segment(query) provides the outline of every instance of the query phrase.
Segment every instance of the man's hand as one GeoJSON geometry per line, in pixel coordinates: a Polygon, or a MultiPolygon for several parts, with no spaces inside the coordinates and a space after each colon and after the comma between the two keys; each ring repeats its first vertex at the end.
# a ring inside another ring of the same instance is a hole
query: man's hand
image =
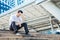
{"type": "Polygon", "coordinates": [[[16,22],[16,25],[20,25],[18,26],[21,27],[21,23],[20,22],[16,22]]]}

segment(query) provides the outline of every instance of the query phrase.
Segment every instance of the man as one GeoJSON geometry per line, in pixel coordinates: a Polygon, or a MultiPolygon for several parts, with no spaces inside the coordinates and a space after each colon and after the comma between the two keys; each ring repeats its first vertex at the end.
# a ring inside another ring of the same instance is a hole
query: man
{"type": "Polygon", "coordinates": [[[11,16],[9,22],[11,32],[12,30],[16,35],[20,35],[18,32],[19,29],[23,27],[24,27],[25,32],[26,36],[29,32],[27,25],[27,23],[23,23],[23,18],[21,17],[25,17],[21,15],[23,15],[23,11],[21,10],[20,9],[17,13],[11,16]]]}

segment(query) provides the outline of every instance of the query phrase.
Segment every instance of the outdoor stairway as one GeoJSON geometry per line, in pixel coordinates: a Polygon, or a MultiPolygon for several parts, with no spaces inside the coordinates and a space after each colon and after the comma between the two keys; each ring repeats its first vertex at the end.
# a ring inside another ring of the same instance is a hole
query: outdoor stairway
{"type": "Polygon", "coordinates": [[[51,28],[51,26],[50,21],[51,21],[49,17],[51,16],[49,12],[45,9],[41,6],[43,5],[37,4],[37,5],[33,3],[31,3],[31,4],[25,7],[21,8],[20,8],[9,13],[0,17],[0,30],[1,28],[0,33],[0,40],[60,40],[60,35],[52,34],[41,34],[43,33],[39,34],[41,33],[37,32],[42,30],[51,28]],[[15,14],[17,10],[18,12],[19,9],[23,9],[24,13],[24,14],[26,18],[25,22],[27,22],[30,33],[32,36],[26,36],[23,28],[19,30],[20,32],[18,33],[22,34],[18,36],[14,34],[10,31],[8,30],[9,26],[8,23],[9,25],[9,19],[11,15],[11,14],[15,14]],[[29,17],[29,15],[30,15],[30,16],[29,17]],[[2,30],[3,29],[5,30],[2,30]]]}
{"type": "MultiPolygon", "coordinates": [[[[9,40],[12,40],[15,39],[16,40],[16,39],[21,39],[22,38],[22,39],[25,39],[25,37],[34,37],[37,36],[37,34],[40,34],[35,31],[36,31],[30,28],[29,28],[29,34],[31,34],[32,36],[26,36],[23,28],[19,30],[19,33],[22,35],[17,36],[17,35],[14,34],[14,35],[12,31],[9,31],[9,30],[0,30],[0,38],[8,38],[6,39],[7,40],[9,39],[9,40]],[[13,39],[10,39],[10,38],[13,38],[13,39]]],[[[0,39],[1,40],[1,39],[0,39]]],[[[3,40],[3,39],[2,40],[3,40]]],[[[5,39],[4,39],[5,40],[5,39]]]]}
{"type": "Polygon", "coordinates": [[[26,36],[24,30],[23,32],[23,29],[24,28],[20,29],[19,33],[22,34],[18,36],[12,33],[12,31],[6,30],[0,30],[0,40],[60,40],[60,35],[52,34],[40,34],[35,31],[36,30],[30,29],[29,30],[30,32],[29,33],[33,36],[26,36]]]}

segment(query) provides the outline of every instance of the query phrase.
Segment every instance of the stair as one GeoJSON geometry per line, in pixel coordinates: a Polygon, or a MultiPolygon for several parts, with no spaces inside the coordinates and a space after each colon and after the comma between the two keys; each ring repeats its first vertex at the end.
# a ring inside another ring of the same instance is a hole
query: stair
{"type": "Polygon", "coordinates": [[[23,30],[22,29],[19,31],[21,35],[18,36],[12,33],[11,31],[7,30],[0,30],[0,40],[60,40],[60,35],[52,34],[49,35],[45,34],[40,34],[34,31],[34,29],[31,33],[32,28],[30,31],[30,34],[33,36],[27,36],[25,35],[23,30]]]}
{"type": "Polygon", "coordinates": [[[29,29],[29,34],[31,34],[31,36],[29,36],[25,35],[24,29],[23,28],[19,30],[19,33],[22,34],[18,36],[14,34],[12,33],[14,32],[7,30],[0,30],[0,40],[5,40],[3,39],[8,40],[14,40],[12,39],[16,40],[19,39],[17,40],[21,39],[20,40],[24,39],[22,40],[29,39],[29,37],[32,38],[32,37],[36,37],[39,33],[38,33],[34,30],[30,28],[29,29]]]}

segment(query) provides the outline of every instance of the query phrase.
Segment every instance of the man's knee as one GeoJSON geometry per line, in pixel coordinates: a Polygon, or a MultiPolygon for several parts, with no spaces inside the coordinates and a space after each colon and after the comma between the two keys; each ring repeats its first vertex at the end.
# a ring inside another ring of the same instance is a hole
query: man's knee
{"type": "Polygon", "coordinates": [[[22,23],[21,26],[23,27],[27,27],[27,23],[22,23]]]}
{"type": "Polygon", "coordinates": [[[27,23],[23,23],[23,25],[27,25],[27,23]]]}
{"type": "Polygon", "coordinates": [[[13,24],[15,24],[14,20],[12,23],[13,24]]]}

